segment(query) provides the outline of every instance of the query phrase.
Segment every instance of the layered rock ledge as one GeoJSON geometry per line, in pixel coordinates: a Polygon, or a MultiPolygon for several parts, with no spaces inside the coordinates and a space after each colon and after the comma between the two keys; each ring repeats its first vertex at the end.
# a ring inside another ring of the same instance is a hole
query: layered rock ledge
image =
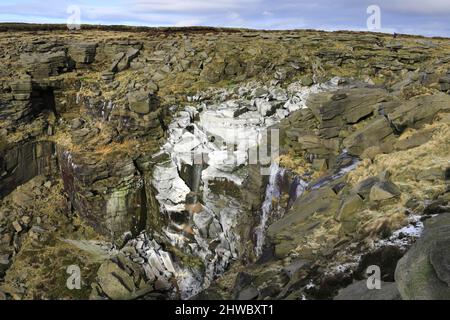
{"type": "Polygon", "coordinates": [[[0,299],[174,299],[178,298],[295,299],[416,299],[449,298],[446,234],[449,193],[449,110],[450,43],[448,39],[352,32],[288,31],[264,31],[198,28],[189,29],[93,28],[70,32],[55,26],[0,26],[0,105],[0,299]],[[372,265],[380,266],[383,290],[375,293],[365,289],[366,269],[372,265]],[[78,265],[84,277],[81,291],[66,288],[67,266],[78,265]],[[278,155],[263,162],[251,163],[251,149],[264,149],[273,137],[278,143],[270,149],[278,155]]]}

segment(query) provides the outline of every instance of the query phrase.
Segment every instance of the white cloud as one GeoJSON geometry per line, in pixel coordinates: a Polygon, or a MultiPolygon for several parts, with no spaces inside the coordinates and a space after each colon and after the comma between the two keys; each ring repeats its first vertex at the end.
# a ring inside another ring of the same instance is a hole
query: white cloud
{"type": "Polygon", "coordinates": [[[197,26],[202,24],[202,20],[200,19],[191,19],[187,20],[183,20],[179,21],[176,23],[175,24],[176,27],[182,27],[193,26],[197,26]]]}
{"type": "Polygon", "coordinates": [[[381,22],[384,29],[418,34],[450,36],[449,18],[450,14],[450,0],[285,0],[274,1],[270,0],[112,0],[107,1],[95,0],[0,0],[0,21],[17,21],[51,23],[64,23],[68,16],[66,9],[68,5],[74,3],[80,6],[82,23],[120,24],[145,25],[151,26],[190,25],[228,26],[237,27],[274,29],[315,28],[365,30],[368,15],[366,11],[367,5],[376,4],[381,7],[381,22]]]}
{"type": "Polygon", "coordinates": [[[201,12],[212,12],[236,10],[251,7],[263,1],[260,0],[212,0],[208,1],[202,0],[135,0],[130,7],[130,11],[137,12],[147,11],[150,12],[192,12],[196,13],[201,12]]]}
{"type": "MultiPolygon", "coordinates": [[[[392,11],[404,13],[422,14],[429,15],[435,15],[450,14],[450,1],[448,0],[393,0],[389,1],[385,1],[380,3],[381,8],[392,11]]],[[[450,20],[450,17],[447,18],[450,20]]]]}
{"type": "Polygon", "coordinates": [[[235,12],[230,12],[227,14],[227,18],[231,20],[236,20],[241,18],[239,14],[235,12]]]}

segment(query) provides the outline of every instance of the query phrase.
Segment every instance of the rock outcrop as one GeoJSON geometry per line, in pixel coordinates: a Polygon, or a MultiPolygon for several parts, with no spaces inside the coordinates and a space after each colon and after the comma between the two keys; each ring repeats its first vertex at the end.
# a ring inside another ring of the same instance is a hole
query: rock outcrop
{"type": "Polygon", "coordinates": [[[128,232],[135,236],[146,227],[147,220],[146,201],[147,201],[144,184],[144,179],[133,162],[132,158],[122,157],[117,154],[113,162],[104,161],[82,155],[74,154],[61,148],[58,152],[58,159],[61,169],[61,176],[75,210],[95,228],[99,233],[110,236],[112,241],[123,239],[128,232]]]}
{"type": "Polygon", "coordinates": [[[445,297],[446,268],[445,231],[448,202],[449,99],[448,90],[449,61],[443,58],[450,48],[447,39],[422,39],[415,37],[350,32],[221,30],[209,28],[179,29],[146,29],[146,33],[126,28],[96,29],[87,26],[78,32],[33,30],[29,32],[11,30],[0,35],[0,263],[0,298],[15,299],[169,299],[183,298],[290,299],[398,299],[397,285],[402,298],[445,297]],[[370,292],[364,289],[365,268],[379,260],[384,290],[370,292]],[[79,290],[68,291],[64,271],[70,265],[78,265],[83,273],[83,287],[79,290]],[[392,271],[399,258],[419,237],[418,241],[398,264],[395,284],[392,271]],[[428,221],[421,239],[422,221],[440,213],[428,221]]]}
{"type": "Polygon", "coordinates": [[[339,291],[339,294],[333,300],[401,300],[397,287],[395,283],[391,283],[381,282],[381,289],[373,289],[369,290],[367,287],[367,280],[362,280],[351,285],[339,291]]]}
{"type": "Polygon", "coordinates": [[[77,65],[76,66],[76,67],[80,67],[91,64],[95,61],[96,49],[98,44],[96,43],[74,43],[69,46],[68,51],[69,56],[74,60],[77,65]]]}
{"type": "Polygon", "coordinates": [[[395,279],[398,285],[399,290],[403,299],[411,300],[446,300],[450,299],[450,290],[449,283],[450,279],[449,258],[449,252],[450,230],[449,225],[450,213],[443,213],[426,221],[424,231],[421,237],[412,247],[399,262],[395,274],[395,279]]]}
{"type": "Polygon", "coordinates": [[[55,155],[54,144],[49,141],[38,141],[36,142],[28,142],[14,146],[10,149],[4,150],[0,153],[0,174],[2,178],[0,193],[0,197],[4,197],[18,187],[38,175],[52,175],[57,169],[56,159],[55,155]]]}

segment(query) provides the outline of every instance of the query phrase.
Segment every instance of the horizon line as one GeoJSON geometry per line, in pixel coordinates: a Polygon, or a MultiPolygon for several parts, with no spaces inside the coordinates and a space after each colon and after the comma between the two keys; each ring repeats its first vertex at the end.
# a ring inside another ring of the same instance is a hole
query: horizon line
{"type": "Polygon", "coordinates": [[[33,29],[22,29],[19,27],[24,26],[37,27],[38,30],[47,31],[61,31],[62,29],[66,29],[71,32],[82,32],[83,26],[89,30],[97,28],[107,31],[115,31],[117,32],[134,31],[125,29],[143,30],[178,31],[180,32],[186,29],[189,31],[201,31],[201,29],[207,29],[213,31],[222,31],[249,32],[253,31],[264,32],[284,32],[307,31],[311,32],[338,33],[350,32],[351,33],[360,33],[390,36],[396,35],[406,37],[417,37],[433,39],[450,39],[450,37],[440,36],[430,36],[419,34],[411,34],[382,31],[372,30],[339,29],[331,30],[308,28],[280,29],[273,29],[238,27],[216,26],[201,25],[185,26],[157,26],[139,25],[125,24],[83,23],[80,24],[80,29],[74,30],[68,29],[66,23],[15,22],[14,22],[10,21],[0,21],[0,32],[17,31],[33,31],[33,29]],[[47,27],[56,27],[58,28],[48,30],[47,27]],[[116,30],[107,30],[107,28],[112,28],[116,30]],[[9,27],[5,31],[5,27],[9,27]]]}

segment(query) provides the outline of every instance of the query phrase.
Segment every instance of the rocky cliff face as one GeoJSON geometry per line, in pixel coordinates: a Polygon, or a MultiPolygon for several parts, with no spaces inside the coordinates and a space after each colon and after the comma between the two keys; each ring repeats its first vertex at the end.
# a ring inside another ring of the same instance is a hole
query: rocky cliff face
{"type": "Polygon", "coordinates": [[[0,298],[47,298],[138,299],[196,298],[285,299],[412,298],[447,297],[445,259],[445,232],[427,232],[428,223],[421,238],[424,219],[440,220],[448,210],[449,124],[450,100],[448,82],[450,65],[448,40],[361,33],[301,31],[262,32],[235,30],[198,29],[160,30],[148,29],[47,31],[39,29],[0,33],[0,276],[0,298]],[[364,289],[367,266],[379,265],[384,289],[375,294],[364,289]],[[66,288],[67,266],[78,265],[83,279],[80,291],[66,288]]]}

